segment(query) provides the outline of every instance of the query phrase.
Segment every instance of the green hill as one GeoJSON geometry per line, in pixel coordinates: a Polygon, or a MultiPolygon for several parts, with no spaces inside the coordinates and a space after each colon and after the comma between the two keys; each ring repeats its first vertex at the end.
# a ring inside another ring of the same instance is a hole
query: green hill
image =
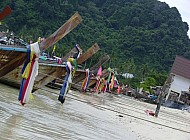
{"type": "Polygon", "coordinates": [[[7,3],[13,10],[12,14],[3,21],[17,34],[27,40],[31,39],[36,40],[40,36],[46,37],[52,33],[68,19],[73,14],[78,11],[83,20],[81,24],[62,40],[58,44],[57,54],[65,54],[78,42],[84,50],[90,47],[93,43],[97,42],[100,46],[101,50],[93,59],[91,65],[96,62],[101,55],[105,53],[109,54],[112,60],[104,67],[110,66],[116,68],[120,72],[128,72],[136,74],[141,78],[143,73],[144,76],[157,73],[168,73],[172,65],[176,55],[181,55],[187,58],[190,58],[190,41],[187,35],[188,27],[187,23],[182,22],[181,16],[176,8],[171,8],[165,3],[160,2],[156,0],[117,0],[119,1],[111,0],[62,0],[46,1],[38,0],[40,1],[20,0],[15,1],[5,0],[0,3],[2,10],[7,3]]]}

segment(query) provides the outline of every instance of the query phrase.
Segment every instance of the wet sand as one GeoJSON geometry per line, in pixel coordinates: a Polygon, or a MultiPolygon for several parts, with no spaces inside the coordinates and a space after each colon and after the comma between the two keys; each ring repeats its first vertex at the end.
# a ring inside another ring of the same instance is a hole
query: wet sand
{"type": "Polygon", "coordinates": [[[11,87],[0,84],[0,140],[25,139],[56,140],[56,139],[91,140],[164,140],[168,139],[175,140],[190,140],[190,113],[179,110],[161,107],[161,110],[158,118],[149,116],[144,112],[146,109],[155,110],[156,106],[142,102],[137,101],[127,96],[106,94],[99,94],[81,93],[74,91],[70,91],[63,106],[57,99],[59,92],[58,90],[52,89],[46,87],[34,93],[33,98],[30,102],[23,107],[18,101],[18,90],[11,87]]]}

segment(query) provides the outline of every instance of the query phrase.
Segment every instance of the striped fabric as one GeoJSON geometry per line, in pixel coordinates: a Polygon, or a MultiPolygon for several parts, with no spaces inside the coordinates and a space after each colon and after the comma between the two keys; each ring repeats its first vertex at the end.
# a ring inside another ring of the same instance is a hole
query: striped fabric
{"type": "Polygon", "coordinates": [[[76,46],[75,46],[77,50],[77,54],[78,53],[76,58],[77,60],[80,56],[81,55],[79,45],[77,43],[76,46]]]}
{"type": "Polygon", "coordinates": [[[27,47],[28,52],[27,55],[27,61],[24,65],[22,71],[22,76],[23,78],[21,83],[19,95],[18,99],[22,105],[27,104],[29,100],[30,94],[32,91],[33,86],[34,84],[35,78],[38,74],[38,62],[40,54],[40,51],[39,46],[37,41],[36,43],[30,44],[31,45],[27,47]]]}
{"type": "Polygon", "coordinates": [[[63,104],[65,100],[65,97],[68,92],[69,88],[69,84],[73,83],[72,82],[72,66],[70,62],[68,60],[66,67],[67,74],[64,81],[63,85],[61,89],[60,94],[58,98],[59,101],[63,104]]]}
{"type": "Polygon", "coordinates": [[[59,101],[63,104],[65,101],[65,97],[69,90],[71,86],[72,81],[72,77],[73,78],[75,73],[78,68],[77,62],[76,60],[80,57],[80,53],[79,46],[78,44],[75,46],[78,52],[76,59],[72,58],[69,58],[67,62],[66,67],[67,74],[63,83],[63,85],[61,89],[60,94],[58,98],[59,101]]]}
{"type": "Polygon", "coordinates": [[[86,90],[87,90],[90,79],[90,73],[89,69],[86,69],[86,76],[82,84],[82,92],[86,92],[86,90]]]}

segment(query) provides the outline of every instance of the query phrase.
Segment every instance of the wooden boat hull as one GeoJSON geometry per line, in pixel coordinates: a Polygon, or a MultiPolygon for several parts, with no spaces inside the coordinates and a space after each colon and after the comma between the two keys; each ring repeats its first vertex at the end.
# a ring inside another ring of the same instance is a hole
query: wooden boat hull
{"type": "MultiPolygon", "coordinates": [[[[33,89],[36,90],[41,88],[46,85],[52,81],[56,78],[64,77],[66,70],[65,65],[54,64],[44,63],[39,63],[39,71],[38,75],[35,80],[34,87],[33,89]]],[[[21,72],[22,67],[17,67],[19,68],[15,68],[14,70],[2,77],[0,77],[0,82],[11,85],[12,86],[19,88],[22,79],[21,72]]],[[[96,44],[94,44],[89,50],[79,57],[78,61],[77,61],[79,65],[85,61],[89,58],[99,50],[99,46],[96,44]]],[[[85,71],[83,70],[77,70],[77,71],[74,78],[76,80],[82,76],[83,78],[85,75],[85,71]]],[[[60,82],[63,83],[63,81],[60,82]]]]}
{"type": "MultiPolygon", "coordinates": [[[[47,80],[46,77],[48,77],[48,79],[48,83],[52,81],[57,78],[61,83],[63,83],[64,77],[65,73],[66,75],[66,70],[65,65],[52,64],[40,63],[39,64],[39,71],[38,75],[35,80],[33,91],[34,91],[42,87],[43,83],[44,82],[46,83],[47,81],[44,81],[44,78],[45,79],[47,80]]],[[[12,71],[6,75],[0,78],[0,82],[17,88],[20,88],[20,84],[22,79],[22,75],[21,73],[22,67],[20,66],[12,71]]],[[[79,75],[84,73],[85,75],[85,71],[81,70],[77,70],[79,71],[76,71],[75,77],[79,76],[79,75]]]]}
{"type": "MultiPolygon", "coordinates": [[[[43,78],[48,76],[49,77],[51,76],[52,80],[56,78],[54,77],[50,75],[56,71],[60,71],[59,72],[60,77],[65,74],[66,70],[65,71],[65,66],[63,65],[51,64],[39,63],[39,73],[35,80],[34,86],[34,90],[38,89],[39,82],[43,80],[43,79],[45,79],[43,78]]],[[[20,66],[4,76],[0,78],[0,82],[17,88],[20,88],[20,84],[22,79],[22,77],[21,73],[22,67],[20,66]]]]}
{"type": "Polygon", "coordinates": [[[7,74],[8,73],[21,65],[22,65],[26,58],[27,53],[25,52],[27,52],[26,48],[22,47],[18,48],[14,46],[2,45],[1,43],[0,48],[0,77],[1,77],[7,74]]]}

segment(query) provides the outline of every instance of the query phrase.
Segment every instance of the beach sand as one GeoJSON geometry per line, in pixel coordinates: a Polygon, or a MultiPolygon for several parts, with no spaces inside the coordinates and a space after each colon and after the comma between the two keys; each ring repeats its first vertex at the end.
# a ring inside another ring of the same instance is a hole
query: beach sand
{"type": "Polygon", "coordinates": [[[102,101],[98,103],[94,103],[102,109],[108,110],[116,113],[114,118],[115,118],[118,123],[118,125],[122,125],[125,129],[126,132],[131,132],[135,134],[138,138],[136,139],[143,140],[169,140],[167,139],[174,140],[190,140],[190,113],[181,110],[173,109],[165,107],[162,106],[160,110],[159,115],[158,117],[154,117],[145,113],[145,110],[148,110],[155,111],[156,107],[156,105],[151,104],[139,101],[127,96],[123,95],[109,95],[109,93],[107,93],[107,98],[103,95],[92,95],[95,96],[99,96],[100,100],[102,97],[102,101]]]}
{"type": "Polygon", "coordinates": [[[184,111],[162,107],[157,118],[146,114],[144,110],[150,110],[155,111],[156,105],[145,103],[123,95],[114,95],[107,93],[102,94],[88,93],[82,93],[72,90],[67,94],[65,103],[62,105],[57,99],[59,94],[59,90],[52,89],[45,87],[43,89],[36,91],[33,95],[34,98],[27,104],[23,108],[18,101],[18,90],[11,87],[0,84],[0,127],[1,125],[0,134],[0,140],[23,139],[57,140],[61,139],[76,140],[190,140],[190,113],[184,111]]]}

